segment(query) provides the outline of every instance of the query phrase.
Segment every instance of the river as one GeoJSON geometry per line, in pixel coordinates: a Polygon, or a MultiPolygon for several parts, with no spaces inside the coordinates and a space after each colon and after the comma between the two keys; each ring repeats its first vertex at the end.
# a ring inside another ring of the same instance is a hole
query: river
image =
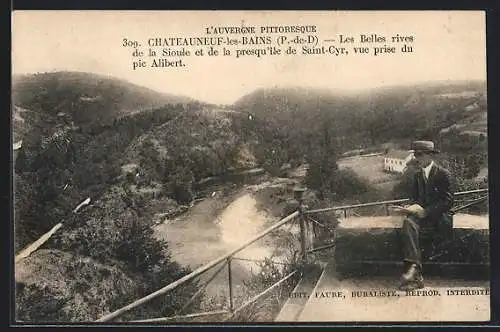
{"type": "MultiPolygon", "coordinates": [[[[155,228],[157,236],[167,241],[172,254],[172,258],[180,264],[194,269],[203,265],[216,258],[233,250],[278,220],[258,208],[256,199],[250,192],[243,189],[235,194],[225,196],[214,194],[213,197],[208,197],[191,208],[186,213],[174,220],[167,220],[155,228]]],[[[247,280],[258,267],[257,263],[249,260],[261,260],[272,255],[274,248],[270,245],[269,236],[267,236],[238,253],[236,257],[246,260],[232,260],[232,277],[236,288],[239,288],[243,280],[247,280]]],[[[219,294],[221,287],[227,288],[228,271],[225,267],[206,290],[213,294],[219,294]]],[[[203,281],[214,273],[210,271],[204,274],[203,281]]]]}
{"type": "MultiPolygon", "coordinates": [[[[168,220],[156,227],[157,235],[168,242],[174,259],[181,264],[195,268],[236,248],[265,228],[276,219],[257,209],[255,198],[249,193],[239,193],[232,202],[227,202],[228,197],[221,198],[216,196],[207,198],[194,206],[186,213],[174,220],[168,220]]],[[[260,240],[241,252],[236,256],[252,259],[261,259],[271,254],[273,250],[260,240]]]]}

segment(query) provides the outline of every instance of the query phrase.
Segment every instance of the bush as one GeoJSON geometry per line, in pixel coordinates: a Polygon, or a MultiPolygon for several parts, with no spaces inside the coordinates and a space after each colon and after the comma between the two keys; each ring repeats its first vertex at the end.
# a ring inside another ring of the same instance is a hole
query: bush
{"type": "Polygon", "coordinates": [[[363,195],[370,190],[370,186],[367,180],[364,179],[357,175],[357,173],[350,169],[342,169],[336,171],[333,176],[330,183],[330,189],[332,193],[334,193],[336,199],[341,200],[348,198],[352,198],[354,199],[363,195]]]}
{"type": "Polygon", "coordinates": [[[403,198],[407,198],[411,197],[413,190],[413,183],[416,170],[412,168],[408,168],[399,178],[399,182],[394,186],[392,192],[392,196],[396,199],[403,198]]]}
{"type": "Polygon", "coordinates": [[[167,182],[165,187],[169,196],[174,198],[178,203],[186,204],[192,201],[194,197],[194,192],[193,187],[195,179],[193,174],[189,168],[185,167],[177,167],[175,171],[168,174],[167,182]]]}
{"type": "Polygon", "coordinates": [[[347,199],[354,200],[360,199],[373,190],[367,180],[360,177],[352,169],[338,169],[336,164],[326,167],[322,167],[316,163],[313,163],[313,165],[309,164],[309,168],[306,177],[306,182],[309,188],[317,190],[319,194],[319,199],[325,199],[328,195],[335,201],[339,201],[347,199]]]}
{"type": "Polygon", "coordinates": [[[38,323],[45,322],[59,322],[92,321],[97,319],[109,312],[127,304],[138,296],[137,284],[119,268],[113,265],[103,265],[87,257],[83,257],[56,250],[40,249],[16,265],[16,320],[38,323]]]}
{"type": "MultiPolygon", "coordinates": [[[[234,322],[272,322],[281,309],[289,294],[300,278],[300,273],[296,274],[253,303],[226,320],[234,322]]],[[[283,265],[275,263],[272,257],[257,263],[257,267],[249,279],[243,281],[243,290],[235,299],[235,306],[237,307],[245,302],[252,297],[264,291],[298,268],[297,262],[288,261],[289,265],[283,265]]],[[[220,310],[219,304],[221,299],[212,300],[212,307],[205,308],[209,310],[220,310]]],[[[226,299],[222,297],[223,302],[226,299]]]]}
{"type": "MultiPolygon", "coordinates": [[[[456,181],[456,191],[467,191],[479,189],[483,189],[488,188],[488,180],[487,178],[481,181],[457,178],[456,181]]],[[[487,198],[486,200],[482,202],[460,211],[462,213],[483,214],[487,214],[489,210],[489,202],[487,198]]],[[[480,195],[467,196],[468,200],[469,199],[479,198],[479,196],[483,196],[485,194],[478,194],[480,195]]],[[[462,203],[466,205],[466,202],[462,203]]]]}
{"type": "MultiPolygon", "coordinates": [[[[198,281],[194,279],[183,284],[171,291],[154,299],[140,307],[135,309],[124,315],[121,319],[123,321],[173,316],[179,312],[190,298],[194,295],[199,288],[198,281]]],[[[132,300],[136,300],[139,298],[150,294],[191,273],[190,269],[182,267],[174,261],[167,255],[160,260],[153,268],[145,272],[141,272],[134,277],[139,287],[138,295],[132,300]]],[[[189,308],[193,311],[197,311],[200,307],[203,293],[193,300],[189,308]]]]}
{"type": "MultiPolygon", "coordinates": [[[[48,243],[49,247],[65,251],[81,257],[89,257],[102,264],[119,266],[136,283],[137,289],[131,296],[136,299],[146,295],[189,273],[189,269],[183,268],[172,260],[167,242],[156,239],[149,221],[150,215],[145,213],[145,203],[120,187],[116,187],[103,196],[99,202],[82,210],[81,214],[75,215],[65,223],[64,232],[56,233],[48,243]]],[[[196,283],[192,282],[167,295],[152,301],[142,309],[138,309],[126,315],[123,319],[140,319],[136,317],[162,316],[173,313],[180,308],[187,299],[195,292],[197,287],[196,283]]]]}

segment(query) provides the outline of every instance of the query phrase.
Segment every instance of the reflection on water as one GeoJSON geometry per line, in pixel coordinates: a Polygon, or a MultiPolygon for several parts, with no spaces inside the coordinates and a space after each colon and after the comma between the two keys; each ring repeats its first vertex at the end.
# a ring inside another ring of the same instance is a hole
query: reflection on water
{"type": "MultiPolygon", "coordinates": [[[[269,217],[264,213],[257,210],[255,200],[252,196],[247,194],[238,198],[224,210],[222,214],[217,218],[216,223],[220,231],[220,242],[230,250],[239,247],[264,229],[267,221],[269,221],[269,217]]],[[[248,259],[262,259],[270,256],[272,252],[271,248],[265,246],[260,240],[241,251],[236,256],[248,259]]]]}

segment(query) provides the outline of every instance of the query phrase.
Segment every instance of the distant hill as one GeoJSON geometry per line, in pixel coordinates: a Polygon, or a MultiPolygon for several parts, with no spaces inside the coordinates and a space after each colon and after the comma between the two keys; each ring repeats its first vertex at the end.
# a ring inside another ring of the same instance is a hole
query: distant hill
{"type": "Polygon", "coordinates": [[[466,123],[469,130],[486,131],[486,83],[481,81],[455,82],[444,81],[425,84],[376,88],[353,93],[322,89],[314,89],[297,87],[291,88],[276,88],[260,89],[244,96],[235,102],[233,106],[236,110],[252,114],[255,118],[268,123],[275,122],[276,126],[287,127],[290,132],[297,131],[303,132],[305,127],[310,128],[309,135],[317,134],[327,123],[331,128],[332,134],[339,138],[343,150],[360,148],[393,140],[423,138],[438,139],[440,130],[458,123],[466,123]]]}
{"type": "Polygon", "coordinates": [[[238,99],[232,106],[237,109],[246,109],[250,108],[257,109],[264,109],[268,111],[291,111],[301,107],[309,107],[311,104],[315,106],[323,106],[329,104],[336,104],[345,99],[346,94],[341,92],[326,89],[322,89],[298,87],[287,87],[285,88],[262,88],[254,91],[238,99]]]}
{"type": "Polygon", "coordinates": [[[23,146],[33,154],[50,141],[58,137],[63,137],[74,130],[92,133],[99,131],[101,127],[110,126],[120,118],[133,116],[138,113],[163,107],[169,105],[185,105],[189,103],[199,103],[195,100],[187,97],[162,93],[118,79],[90,73],[61,71],[54,72],[19,75],[13,77],[12,84],[12,104],[13,138],[14,142],[23,141],[23,146]]]}
{"type": "Polygon", "coordinates": [[[486,82],[479,80],[473,80],[469,81],[440,81],[428,82],[411,85],[399,85],[383,87],[366,90],[365,92],[371,94],[385,95],[392,94],[410,94],[414,92],[424,93],[428,95],[433,95],[447,97],[472,97],[477,93],[486,93],[486,82]]]}
{"type": "Polygon", "coordinates": [[[191,98],[161,93],[118,79],[90,73],[61,71],[13,76],[12,96],[14,104],[28,110],[37,111],[42,111],[48,115],[54,116],[66,114],[77,124],[81,124],[99,121],[106,122],[116,117],[141,110],[153,108],[168,104],[187,103],[196,101],[191,98]]]}
{"type": "Polygon", "coordinates": [[[423,98],[440,98],[450,101],[460,99],[470,100],[486,95],[486,83],[482,81],[452,82],[447,81],[424,84],[400,86],[392,86],[363,90],[354,92],[348,91],[299,87],[275,88],[264,88],[258,89],[238,99],[232,106],[236,109],[251,110],[259,114],[275,112],[292,112],[297,110],[326,109],[330,111],[337,111],[345,107],[370,109],[377,104],[385,104],[393,102],[399,107],[415,103],[423,98]]]}

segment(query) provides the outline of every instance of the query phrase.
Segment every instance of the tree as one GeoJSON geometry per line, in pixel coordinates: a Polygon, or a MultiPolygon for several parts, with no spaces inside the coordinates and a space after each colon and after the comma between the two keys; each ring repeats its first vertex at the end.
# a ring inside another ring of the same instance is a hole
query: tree
{"type": "Polygon", "coordinates": [[[416,168],[408,167],[405,171],[399,178],[399,182],[393,187],[392,192],[392,197],[397,198],[409,198],[412,194],[413,188],[413,184],[416,168]]]}
{"type": "Polygon", "coordinates": [[[309,166],[306,176],[306,183],[311,189],[315,189],[319,191],[320,197],[322,197],[326,191],[331,192],[332,188],[332,181],[338,168],[337,162],[337,150],[336,143],[332,134],[330,131],[332,127],[329,122],[323,122],[321,130],[322,134],[318,139],[319,141],[317,146],[314,150],[309,152],[306,157],[306,160],[309,166]]]}
{"type": "Polygon", "coordinates": [[[333,175],[330,182],[330,191],[334,194],[336,199],[341,200],[349,198],[353,199],[358,198],[369,191],[370,187],[367,181],[359,177],[353,170],[349,169],[342,169],[336,171],[333,175]]]}
{"type": "Polygon", "coordinates": [[[195,178],[190,168],[184,166],[178,165],[174,170],[174,171],[168,174],[168,178],[166,186],[167,190],[171,197],[172,197],[179,202],[185,204],[191,202],[194,197],[193,187],[195,180],[195,178]]]}

